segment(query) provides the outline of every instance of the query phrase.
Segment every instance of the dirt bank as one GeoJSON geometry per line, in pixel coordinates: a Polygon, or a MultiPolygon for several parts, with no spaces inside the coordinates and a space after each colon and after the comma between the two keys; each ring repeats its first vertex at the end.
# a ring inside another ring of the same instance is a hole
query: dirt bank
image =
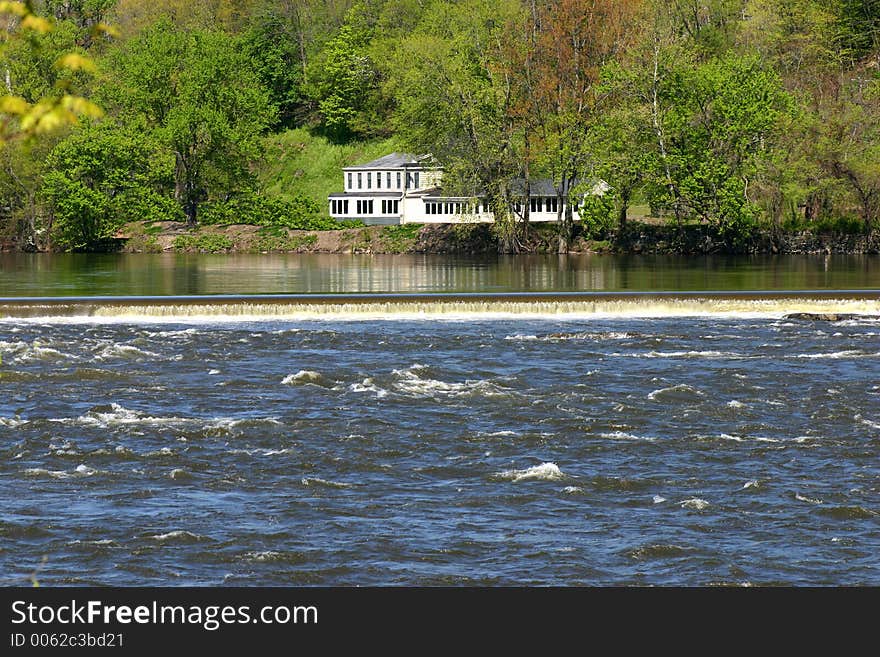
{"type": "MultiPolygon", "coordinates": [[[[492,224],[458,224],[374,226],[324,231],[305,231],[247,225],[189,227],[185,223],[163,222],[148,224],[134,222],[127,225],[106,245],[107,249],[125,252],[278,253],[394,254],[411,253],[444,254],[496,254],[499,249],[496,232],[492,224]]],[[[666,254],[677,255],[732,254],[880,254],[880,231],[864,234],[832,233],[827,234],[758,232],[746,237],[730,238],[705,225],[673,225],[631,221],[622,229],[589,238],[576,226],[571,253],[666,254]]],[[[556,225],[551,223],[532,225],[520,246],[523,253],[557,253],[556,225]]],[[[3,243],[5,247],[16,251],[14,243],[3,243]]]]}

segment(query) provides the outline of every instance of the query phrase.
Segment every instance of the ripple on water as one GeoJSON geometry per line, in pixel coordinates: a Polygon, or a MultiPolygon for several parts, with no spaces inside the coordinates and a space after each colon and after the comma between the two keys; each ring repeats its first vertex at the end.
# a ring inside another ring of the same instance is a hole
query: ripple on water
{"type": "Polygon", "coordinates": [[[705,393],[687,384],[679,384],[654,390],[647,395],[648,399],[653,401],[672,402],[685,402],[698,400],[705,397],[705,393]]]}
{"type": "Polygon", "coordinates": [[[689,547],[672,544],[648,544],[625,551],[625,554],[631,559],[641,561],[645,560],[674,558],[687,556],[694,551],[689,547]]]}
{"type": "Polygon", "coordinates": [[[507,470],[496,474],[495,477],[500,480],[516,482],[537,480],[548,481],[559,481],[566,477],[556,464],[551,462],[545,462],[527,469],[517,470],[507,470]]]}
{"type": "Polygon", "coordinates": [[[879,516],[880,512],[858,505],[851,505],[849,506],[823,506],[816,512],[831,518],[841,520],[870,519],[879,516]]]}

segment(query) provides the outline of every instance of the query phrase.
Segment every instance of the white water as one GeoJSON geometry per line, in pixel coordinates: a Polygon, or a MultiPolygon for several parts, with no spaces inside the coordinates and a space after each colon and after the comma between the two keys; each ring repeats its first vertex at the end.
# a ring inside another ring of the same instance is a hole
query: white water
{"type": "Polygon", "coordinates": [[[880,299],[832,299],[795,296],[788,298],[730,298],[708,294],[703,297],[635,297],[629,298],[558,300],[501,299],[495,300],[431,300],[417,301],[401,300],[355,303],[320,302],[278,303],[230,302],[185,304],[175,303],[172,297],[167,304],[148,305],[108,303],[71,303],[60,306],[17,304],[0,305],[0,321],[33,321],[59,323],[213,322],[224,321],[309,320],[458,320],[524,318],[550,318],[595,319],[619,317],[695,317],[708,316],[750,318],[780,318],[789,313],[839,313],[880,316],[880,299]]]}

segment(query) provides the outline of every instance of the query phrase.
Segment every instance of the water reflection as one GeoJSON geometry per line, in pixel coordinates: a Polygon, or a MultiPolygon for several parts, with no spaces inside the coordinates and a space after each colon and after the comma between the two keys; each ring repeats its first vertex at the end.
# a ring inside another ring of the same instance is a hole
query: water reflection
{"type": "Polygon", "coordinates": [[[585,255],[499,256],[467,257],[424,255],[370,256],[321,254],[232,255],[152,254],[110,255],[72,254],[1,254],[0,259],[0,296],[256,294],[272,293],[583,291],[873,289],[880,287],[880,256],[712,256],[702,257],[585,255]]]}

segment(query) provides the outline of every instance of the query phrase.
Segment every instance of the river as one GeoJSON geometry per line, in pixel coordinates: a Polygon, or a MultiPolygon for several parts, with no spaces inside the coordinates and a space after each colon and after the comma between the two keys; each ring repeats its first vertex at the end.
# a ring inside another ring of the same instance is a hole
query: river
{"type": "Polygon", "coordinates": [[[695,258],[528,257],[481,260],[430,257],[272,256],[1,256],[0,315],[0,567],[4,584],[99,585],[879,585],[880,573],[880,261],[877,257],[695,258]],[[838,321],[791,318],[790,312],[852,312],[838,321]],[[334,295],[385,294],[341,299],[334,295]]]}

